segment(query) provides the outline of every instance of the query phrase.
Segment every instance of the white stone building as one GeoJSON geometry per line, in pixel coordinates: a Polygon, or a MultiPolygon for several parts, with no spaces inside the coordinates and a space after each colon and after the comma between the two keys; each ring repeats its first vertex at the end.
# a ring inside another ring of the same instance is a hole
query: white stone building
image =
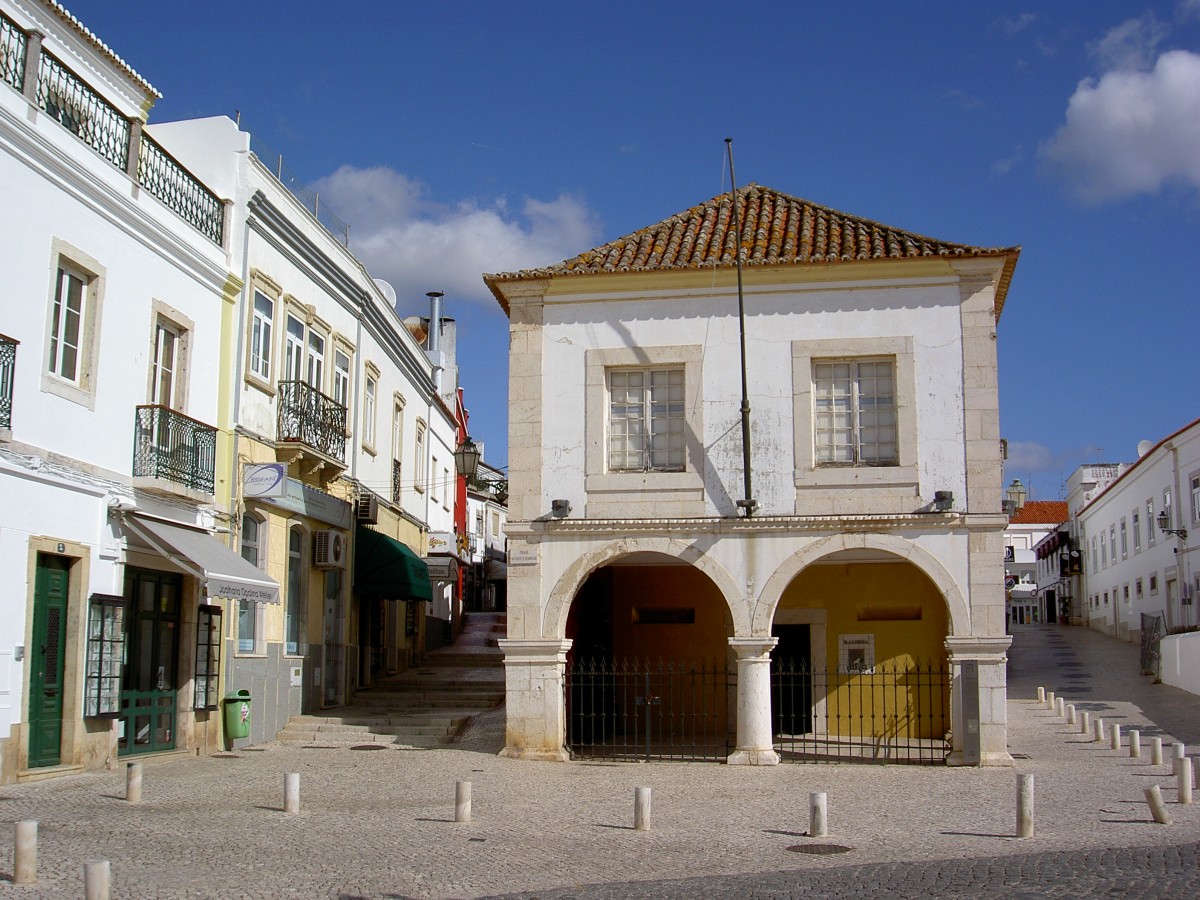
{"type": "MultiPolygon", "coordinates": [[[[1058,573],[1051,581],[1048,565],[1041,565],[1037,547],[1047,536],[1057,531],[1057,527],[1068,519],[1068,507],[1066,501],[1043,501],[1035,500],[1022,502],[1011,514],[1004,534],[1006,587],[1009,625],[1055,624],[1059,617],[1059,602],[1064,591],[1056,586],[1058,573]]],[[[1010,487],[1009,496],[1014,493],[1010,487]]]]}
{"type": "MultiPolygon", "coordinates": [[[[794,687],[805,729],[827,748],[952,740],[951,762],[1008,764],[1005,711],[1005,619],[995,330],[1017,259],[1017,248],[989,249],[931,240],[752,185],[738,192],[745,223],[736,240],[726,195],[553,267],[484,277],[510,319],[510,469],[507,672],[507,756],[566,759],[582,707],[565,697],[564,672],[586,655],[608,666],[628,657],[706,658],[737,673],[734,698],[710,689],[713,713],[729,723],[729,763],[777,763],[781,709],[772,707],[772,647],[830,681],[794,687]],[[866,734],[847,727],[830,713],[853,679],[932,657],[953,671],[953,694],[941,727],[918,721],[911,709],[867,714],[866,734]],[[746,380],[749,416],[742,415],[738,281],[744,282],[746,380]],[[741,279],[735,265],[734,246],[745,256],[741,279]]],[[[653,719],[663,698],[650,690],[610,701],[637,709],[664,742],[674,737],[653,719]]]]}
{"type": "Polygon", "coordinates": [[[1080,596],[1084,602],[1084,621],[1093,628],[1136,643],[1140,638],[1143,616],[1158,616],[1161,629],[1168,633],[1200,624],[1194,608],[1200,569],[1193,557],[1200,531],[1200,419],[1153,444],[1142,442],[1137,462],[1118,466],[1082,467],[1071,478],[1072,525],[1084,560],[1080,596]]]}

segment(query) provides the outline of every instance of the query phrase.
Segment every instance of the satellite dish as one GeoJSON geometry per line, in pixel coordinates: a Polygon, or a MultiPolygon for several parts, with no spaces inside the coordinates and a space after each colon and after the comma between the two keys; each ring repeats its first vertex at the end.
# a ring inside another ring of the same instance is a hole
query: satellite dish
{"type": "Polygon", "coordinates": [[[1143,456],[1151,450],[1154,445],[1150,440],[1141,440],[1137,446],[1137,453],[1139,458],[1143,456]]]}

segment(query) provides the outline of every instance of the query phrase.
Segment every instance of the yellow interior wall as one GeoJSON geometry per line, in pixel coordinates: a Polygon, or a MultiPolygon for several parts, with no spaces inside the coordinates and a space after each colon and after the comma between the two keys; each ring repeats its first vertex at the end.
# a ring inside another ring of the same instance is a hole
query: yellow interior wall
{"type": "Polygon", "coordinates": [[[944,671],[948,662],[944,645],[948,624],[945,602],[932,582],[915,565],[899,563],[817,565],[804,570],[785,590],[779,608],[825,609],[826,613],[826,667],[831,674],[813,684],[814,702],[824,699],[826,716],[817,725],[831,735],[880,738],[899,737],[939,739],[949,724],[949,691],[930,693],[926,676],[903,675],[894,680],[886,673],[915,667],[944,671]],[[844,634],[874,634],[875,676],[834,675],[838,667],[840,636],[844,634]],[[920,620],[891,619],[886,616],[919,609],[920,620]],[[931,710],[931,698],[941,700],[941,710],[931,710]],[[871,716],[862,716],[859,711],[868,706],[876,712],[871,716]]]}
{"type": "Polygon", "coordinates": [[[630,658],[698,662],[704,660],[725,663],[730,632],[724,599],[715,585],[699,570],[680,566],[635,566],[615,568],[613,578],[613,650],[615,659],[630,658]],[[686,608],[695,610],[695,624],[634,624],[633,617],[634,607],[642,609],[686,608]]]}

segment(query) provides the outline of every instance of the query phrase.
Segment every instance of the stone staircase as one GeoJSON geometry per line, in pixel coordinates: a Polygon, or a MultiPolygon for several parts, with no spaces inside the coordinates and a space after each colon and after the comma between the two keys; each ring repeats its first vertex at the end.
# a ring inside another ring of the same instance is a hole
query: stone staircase
{"type": "Polygon", "coordinates": [[[454,644],[427,653],[419,666],[382,680],[372,687],[356,692],[348,705],[320,713],[292,716],[275,740],[301,742],[317,746],[340,745],[390,745],[415,748],[430,748],[452,744],[475,716],[503,704],[505,687],[502,653],[496,643],[506,632],[506,616],[502,613],[464,613],[464,627],[454,644]]]}

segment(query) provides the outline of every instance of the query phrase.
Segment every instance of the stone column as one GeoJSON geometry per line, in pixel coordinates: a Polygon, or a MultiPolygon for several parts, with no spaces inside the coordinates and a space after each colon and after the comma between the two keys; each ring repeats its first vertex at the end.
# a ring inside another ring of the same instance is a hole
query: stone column
{"type": "Polygon", "coordinates": [[[951,710],[953,745],[948,764],[953,765],[1012,766],[1014,761],[1007,748],[1006,673],[1006,652],[1013,639],[1007,635],[1000,637],[949,637],[945,640],[953,675],[951,710]],[[977,692],[969,698],[964,692],[963,663],[972,661],[977,672],[977,692]],[[979,755],[977,764],[971,750],[977,741],[979,755]]]}
{"type": "Polygon", "coordinates": [[[565,714],[564,691],[566,655],[572,644],[572,640],[526,640],[502,639],[497,642],[504,653],[506,685],[506,745],[500,755],[513,758],[565,761],[569,758],[564,746],[565,736],[565,714]]]}
{"type": "Polygon", "coordinates": [[[736,748],[726,761],[731,765],[777,765],[781,759],[773,747],[770,684],[770,651],[777,642],[777,638],[736,638],[729,638],[730,647],[736,652],[738,672],[737,701],[736,748]]]}

